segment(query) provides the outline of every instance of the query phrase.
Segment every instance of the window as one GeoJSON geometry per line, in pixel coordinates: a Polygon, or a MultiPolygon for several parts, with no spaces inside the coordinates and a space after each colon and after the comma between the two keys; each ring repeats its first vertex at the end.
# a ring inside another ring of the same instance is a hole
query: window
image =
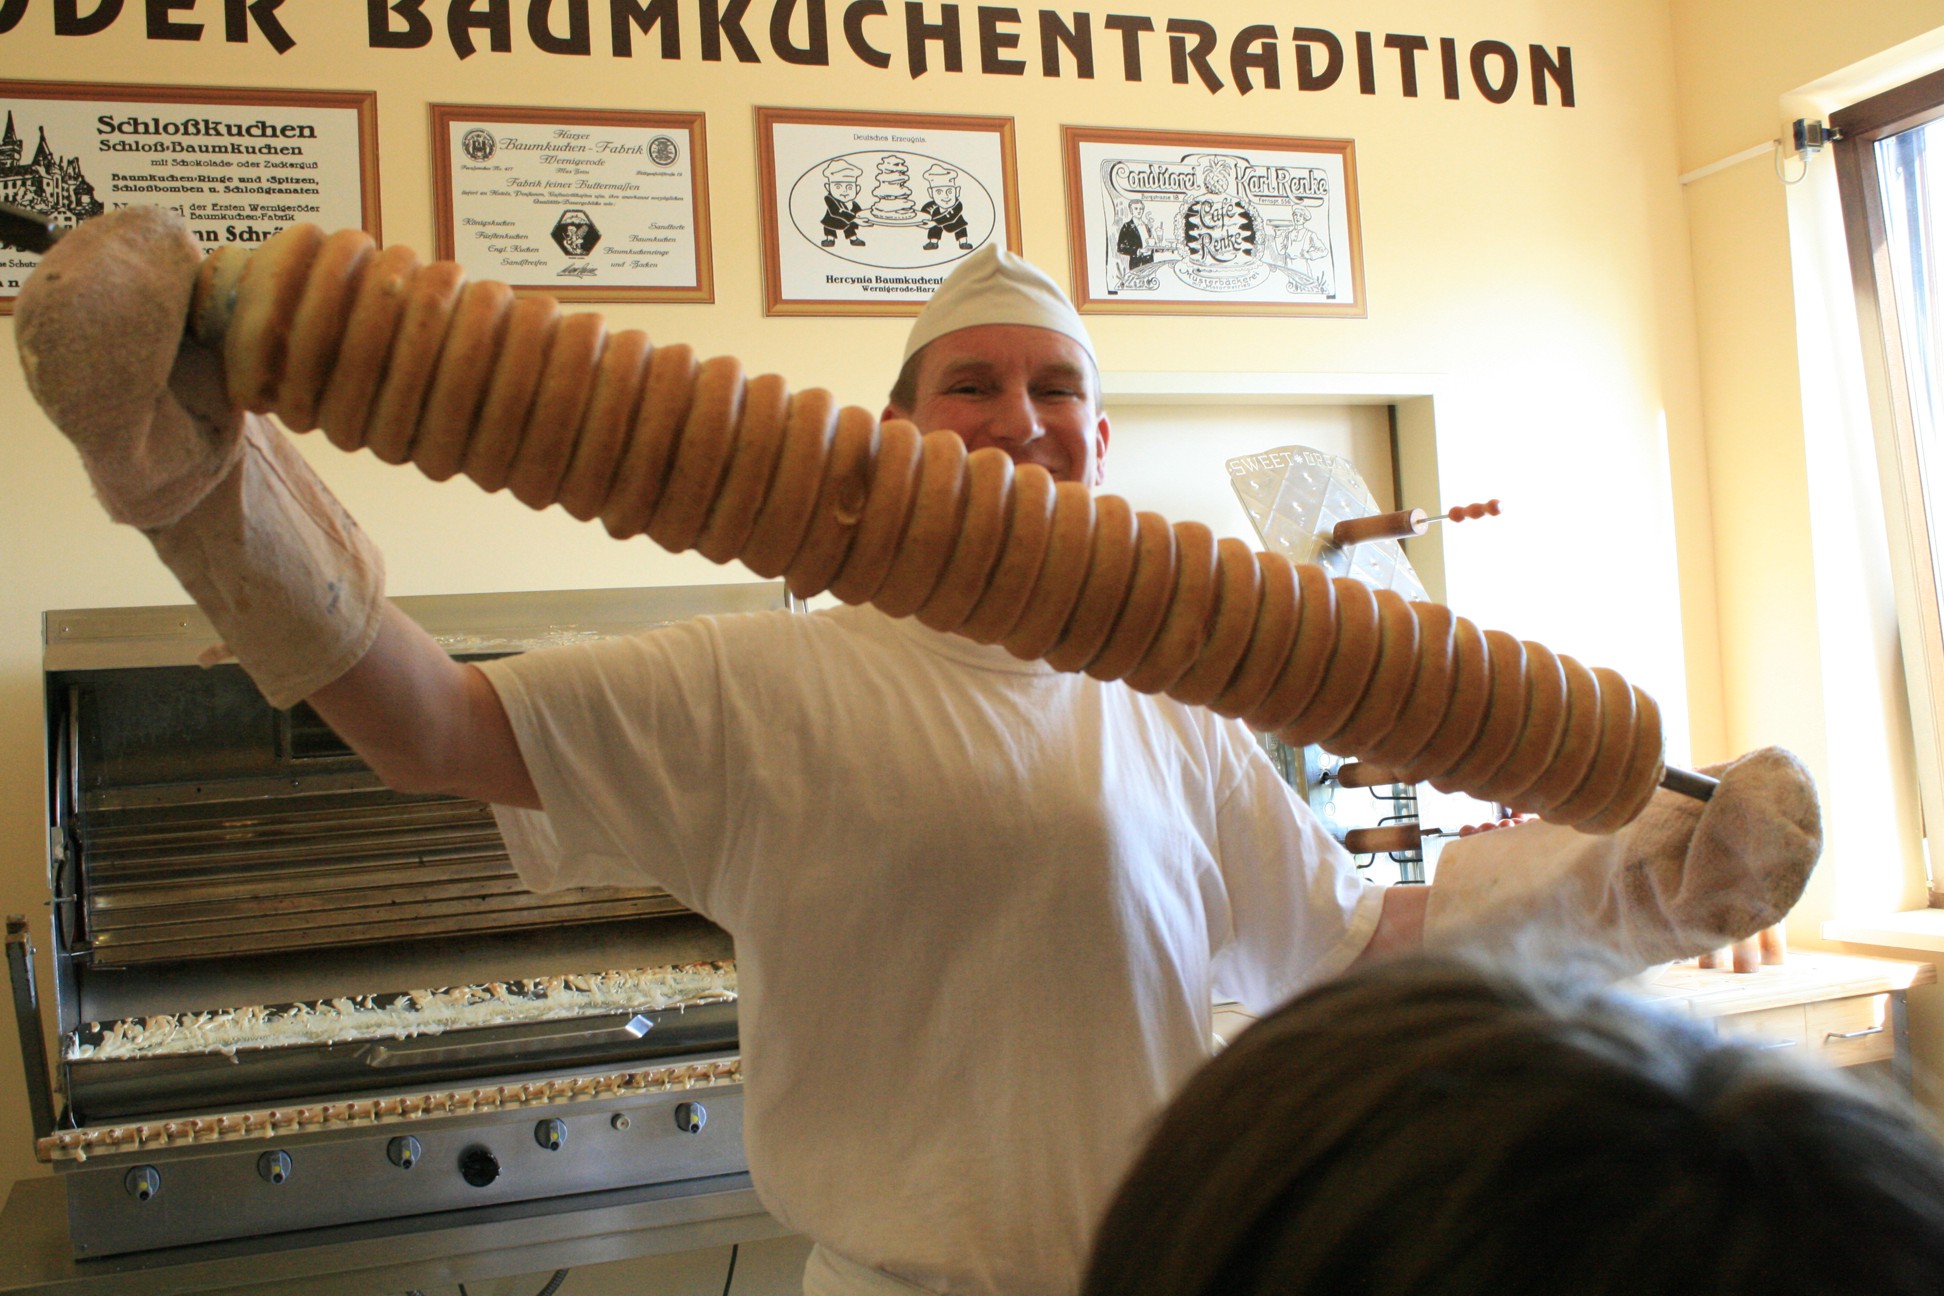
{"type": "MultiPolygon", "coordinates": [[[[1944,74],[1938,72],[1833,114],[1838,179],[1877,436],[1898,589],[1899,618],[1929,834],[1944,827],[1944,624],[1940,622],[1940,573],[1944,573],[1944,74]]],[[[1935,871],[1931,883],[1933,907],[1944,903],[1935,871]]]]}

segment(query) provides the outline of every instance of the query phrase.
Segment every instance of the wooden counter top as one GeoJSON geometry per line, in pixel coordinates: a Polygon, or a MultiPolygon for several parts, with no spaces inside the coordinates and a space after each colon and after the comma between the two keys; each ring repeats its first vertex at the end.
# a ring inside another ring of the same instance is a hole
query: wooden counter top
{"type": "Polygon", "coordinates": [[[1703,1018],[1714,1018],[1775,1008],[1905,990],[1938,981],[1936,969],[1931,963],[1861,957],[1815,951],[1791,951],[1783,965],[1765,966],[1753,974],[1697,967],[1691,962],[1667,966],[1624,984],[1627,990],[1666,1009],[1703,1018]]]}

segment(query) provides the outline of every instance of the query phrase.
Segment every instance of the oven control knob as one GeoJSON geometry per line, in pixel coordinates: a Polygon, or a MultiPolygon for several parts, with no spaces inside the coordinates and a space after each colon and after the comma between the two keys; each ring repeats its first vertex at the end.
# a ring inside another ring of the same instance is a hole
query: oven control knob
{"type": "Polygon", "coordinates": [[[400,1169],[411,1170],[422,1157],[422,1146],[415,1137],[407,1135],[392,1138],[389,1142],[387,1149],[388,1160],[400,1169]]]}
{"type": "Polygon", "coordinates": [[[161,1179],[158,1171],[152,1166],[145,1165],[131,1168],[124,1177],[124,1185],[127,1192],[138,1201],[147,1201],[161,1191],[161,1179]]]}
{"type": "Polygon", "coordinates": [[[500,1174],[500,1163],[491,1150],[481,1145],[474,1145],[463,1150],[459,1159],[459,1170],[465,1181],[475,1187],[483,1188],[494,1182],[500,1174]]]}
{"type": "Polygon", "coordinates": [[[686,1101],[677,1105],[674,1114],[675,1122],[678,1130],[690,1134],[700,1133],[704,1127],[708,1118],[708,1114],[703,1104],[698,1102],[686,1101]]]}
{"type": "Polygon", "coordinates": [[[537,1123],[534,1132],[535,1141],[543,1148],[550,1151],[559,1151],[567,1140],[567,1128],[561,1119],[546,1119],[537,1123]]]}
{"type": "Polygon", "coordinates": [[[273,1150],[260,1155],[257,1164],[258,1173],[263,1179],[272,1184],[283,1184],[290,1176],[293,1169],[292,1159],[285,1151],[273,1150]]]}

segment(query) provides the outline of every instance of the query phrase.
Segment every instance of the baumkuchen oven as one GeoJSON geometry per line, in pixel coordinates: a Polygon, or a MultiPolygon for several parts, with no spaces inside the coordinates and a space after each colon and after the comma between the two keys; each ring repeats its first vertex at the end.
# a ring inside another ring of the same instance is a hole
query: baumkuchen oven
{"type": "MultiPolygon", "coordinates": [[[[26,924],[12,923],[8,943],[40,1156],[64,1173],[76,1256],[129,1252],[743,1172],[735,965],[728,935],[659,890],[527,891],[513,871],[489,807],[471,800],[390,792],[309,708],[271,709],[236,665],[198,666],[214,635],[194,607],[48,612],[44,661],[55,1058],[45,1059],[26,924]]],[[[781,583],[763,584],[398,599],[455,656],[474,659],[639,630],[689,616],[788,607],[781,583]]]]}

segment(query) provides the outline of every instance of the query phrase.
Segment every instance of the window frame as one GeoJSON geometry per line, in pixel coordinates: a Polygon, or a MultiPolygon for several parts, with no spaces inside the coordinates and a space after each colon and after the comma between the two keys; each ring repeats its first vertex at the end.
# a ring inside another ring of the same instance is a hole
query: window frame
{"type": "MultiPolygon", "coordinates": [[[[1883,495],[1926,838],[1944,828],[1944,608],[1940,608],[1938,552],[1944,552],[1944,516],[1933,514],[1924,490],[1924,464],[1918,440],[1893,274],[1876,146],[1883,139],[1944,118],[1944,73],[1942,69],[1831,113],[1834,157],[1883,495]]],[[[1944,881],[1928,866],[1930,906],[1944,909],[1944,881]]],[[[1939,477],[1939,496],[1944,499],[1944,456],[1927,467],[1939,477]]]]}

